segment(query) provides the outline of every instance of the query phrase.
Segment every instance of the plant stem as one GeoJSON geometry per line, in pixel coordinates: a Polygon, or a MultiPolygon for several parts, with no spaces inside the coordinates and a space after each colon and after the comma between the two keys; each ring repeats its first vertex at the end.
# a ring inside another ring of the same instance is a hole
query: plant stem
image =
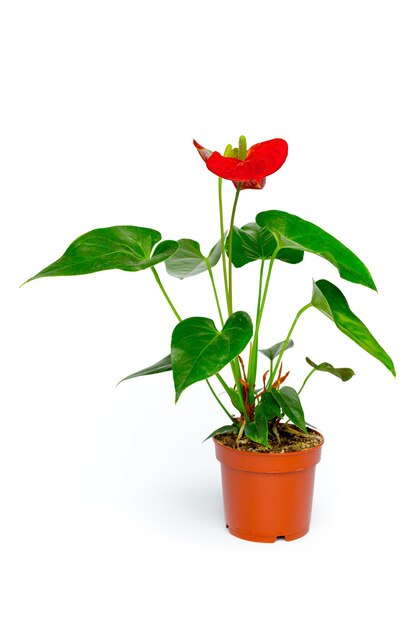
{"type": "Polygon", "coordinates": [[[260,312],[259,326],[261,321],[265,305],[267,295],[270,281],[274,262],[279,251],[279,248],[277,247],[272,256],[270,260],[268,271],[263,294],[260,312]]]}
{"type": "Polygon", "coordinates": [[[219,316],[222,326],[224,326],[224,322],[223,318],[220,304],[216,287],[212,270],[210,263],[208,259],[206,259],[206,264],[209,275],[211,282],[215,299],[219,316]]]}
{"type": "Polygon", "coordinates": [[[307,382],[310,378],[317,370],[317,368],[313,368],[306,377],[303,383],[298,392],[298,395],[300,395],[300,394],[307,382]]]}
{"type": "MultiPolygon", "coordinates": [[[[221,250],[224,283],[228,314],[230,316],[232,312],[232,304],[230,300],[231,286],[228,281],[226,262],[225,233],[224,228],[223,206],[222,197],[222,183],[223,179],[219,177],[218,180],[218,189],[219,211],[220,220],[221,250]]],[[[230,365],[240,399],[241,399],[244,414],[246,415],[246,410],[244,406],[243,396],[239,379],[241,377],[240,372],[240,367],[236,358],[230,365]]],[[[234,216],[235,214],[241,185],[239,184],[236,194],[232,212],[231,227],[233,229],[234,216]]],[[[229,236],[229,256],[231,253],[231,246],[232,240],[229,236]]],[[[229,262],[229,280],[231,280],[231,267],[229,262]]]]}
{"type": "Polygon", "coordinates": [[[235,423],[235,421],[230,413],[221,401],[214,390],[208,379],[206,379],[206,382],[209,388],[215,399],[232,422],[235,423]]]}
{"type": "Polygon", "coordinates": [[[255,329],[252,348],[249,359],[247,380],[249,385],[249,400],[252,404],[254,400],[254,386],[256,378],[258,342],[258,336],[260,323],[263,280],[264,265],[265,263],[264,259],[262,259],[260,271],[259,281],[258,296],[255,329]]]}
{"type": "Polygon", "coordinates": [[[243,410],[242,412],[246,419],[249,419],[248,416],[244,401],[241,382],[240,383],[241,374],[239,360],[236,358],[230,362],[231,367],[233,376],[235,381],[237,392],[239,396],[243,410]]]}
{"type": "Polygon", "coordinates": [[[272,430],[276,438],[278,444],[282,443],[281,442],[280,436],[277,429],[277,425],[275,423],[272,427],[272,430]]]}
{"type": "MultiPolygon", "coordinates": [[[[259,331],[267,296],[270,281],[272,273],[273,264],[280,248],[277,247],[270,260],[268,271],[263,294],[261,300],[261,295],[263,276],[264,264],[264,260],[262,260],[260,274],[258,298],[257,313],[254,337],[253,348],[248,369],[250,373],[248,377],[250,400],[252,403],[254,396],[254,387],[256,383],[258,352],[258,343],[259,331]]],[[[272,370],[272,361],[271,364],[270,374],[272,370]]]]}
{"type": "Polygon", "coordinates": [[[246,424],[245,418],[242,422],[236,441],[237,443],[238,444],[243,434],[246,424]]]}
{"type": "Polygon", "coordinates": [[[224,285],[225,289],[226,303],[228,303],[229,299],[229,290],[227,276],[226,261],[225,238],[224,222],[223,213],[222,190],[222,183],[223,179],[219,177],[218,180],[218,190],[219,210],[220,224],[221,246],[221,250],[223,273],[224,285]]]}
{"type": "MultiPolygon", "coordinates": [[[[237,387],[237,391],[241,404],[242,410],[241,408],[241,413],[247,418],[248,418],[244,402],[242,391],[241,392],[241,387],[237,387]]],[[[216,374],[216,377],[227,393],[229,394],[229,387],[223,378],[222,378],[220,374],[216,374]]],[[[239,411],[241,407],[237,407],[239,411]]],[[[233,369],[232,367],[232,371],[233,373],[233,369]]]]}
{"type": "Polygon", "coordinates": [[[292,324],[285,340],[280,354],[278,358],[273,371],[270,376],[267,387],[268,390],[270,390],[272,386],[274,379],[276,375],[283,356],[283,354],[287,347],[293,331],[299,318],[306,310],[313,305],[309,303],[301,308],[297,313],[292,324]]]}
{"type": "Polygon", "coordinates": [[[160,288],[163,294],[174,314],[179,322],[183,320],[182,319],[173,304],[162,284],[162,283],[155,267],[151,267],[152,272],[156,281],[160,288]]]}
{"type": "MultiPolygon", "coordinates": [[[[159,276],[155,268],[151,266],[151,269],[157,283],[161,290],[171,309],[179,322],[183,320],[174,306],[165,289],[163,286],[159,276]]],[[[206,378],[206,382],[210,389],[216,400],[220,405],[229,417],[232,420],[232,416],[220,400],[209,382],[206,378]]],[[[220,379],[220,375],[216,376],[220,379]]]]}
{"type": "Polygon", "coordinates": [[[233,230],[235,214],[236,214],[237,204],[241,188],[241,183],[238,183],[231,215],[230,226],[228,236],[228,290],[229,294],[228,301],[228,311],[229,317],[233,312],[233,302],[232,279],[232,259],[233,237],[233,230]]]}
{"type": "MultiPolygon", "coordinates": [[[[233,311],[232,273],[233,226],[237,207],[238,200],[241,188],[241,183],[238,183],[232,210],[229,230],[228,235],[228,277],[224,279],[228,286],[228,296],[227,300],[228,316],[232,315],[233,311]]],[[[244,415],[248,418],[244,403],[240,380],[241,376],[240,364],[239,364],[238,359],[234,359],[231,363],[231,367],[238,393],[244,409],[244,415]]]]}

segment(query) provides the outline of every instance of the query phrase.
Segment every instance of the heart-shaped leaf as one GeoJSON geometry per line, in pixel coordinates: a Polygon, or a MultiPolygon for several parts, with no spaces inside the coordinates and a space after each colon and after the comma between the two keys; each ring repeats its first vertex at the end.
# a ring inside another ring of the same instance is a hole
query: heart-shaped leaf
{"type": "Polygon", "coordinates": [[[218,435],[224,434],[237,433],[239,429],[238,425],[233,424],[229,424],[224,426],[220,427],[214,431],[203,440],[203,443],[209,439],[217,436],[218,435]]]}
{"type": "Polygon", "coordinates": [[[363,323],[351,310],[346,299],[341,291],[337,287],[327,280],[319,280],[313,283],[312,305],[332,320],[341,331],[355,342],[366,351],[377,359],[387,367],[395,377],[395,367],[392,360],[363,323]]]}
{"type": "MultiPolygon", "coordinates": [[[[267,349],[260,349],[259,351],[269,359],[272,360],[281,354],[286,341],[281,341],[271,347],[267,349]]],[[[285,349],[293,348],[294,344],[293,339],[290,339],[285,349]]]]}
{"type": "Polygon", "coordinates": [[[192,317],[184,320],[177,325],[172,333],[171,353],[174,381],[177,401],[183,391],[195,382],[209,378],[218,372],[241,353],[251,339],[253,332],[252,321],[247,313],[239,311],[234,313],[229,317],[221,331],[217,330],[214,323],[211,319],[202,317],[192,317]]]}
{"type": "Polygon", "coordinates": [[[262,394],[259,405],[256,408],[260,407],[260,409],[266,417],[268,421],[277,418],[275,417],[280,417],[281,413],[280,407],[271,391],[267,391],[262,394]]]}
{"type": "Polygon", "coordinates": [[[245,433],[248,438],[269,448],[268,435],[268,419],[266,414],[264,410],[264,406],[261,403],[256,406],[254,413],[254,417],[253,421],[247,421],[245,428],[245,433]]]}
{"type": "Polygon", "coordinates": [[[350,368],[336,368],[327,362],[323,362],[318,365],[313,362],[309,357],[306,357],[306,361],[314,370],[329,373],[337,377],[345,382],[351,379],[356,373],[350,368]]]}
{"type": "Polygon", "coordinates": [[[298,393],[293,387],[285,386],[277,390],[273,389],[272,394],[288,418],[304,432],[307,432],[303,410],[298,393]]]}
{"type": "MultiPolygon", "coordinates": [[[[273,255],[277,247],[277,243],[275,237],[269,230],[262,228],[254,221],[245,225],[240,228],[234,227],[233,234],[232,262],[235,267],[239,268],[253,261],[270,259],[273,255]]],[[[288,263],[295,264],[302,261],[304,255],[303,251],[290,248],[282,248],[277,255],[277,259],[288,263]]],[[[226,250],[228,250],[228,246],[227,239],[226,244],[226,250]]]]}
{"type": "Polygon", "coordinates": [[[144,376],[160,373],[172,370],[171,356],[170,354],[165,357],[156,363],[141,370],[126,377],[121,380],[118,384],[129,379],[144,376]]]}
{"type": "Polygon", "coordinates": [[[31,278],[27,282],[40,277],[78,275],[92,273],[105,270],[116,269],[127,271],[139,271],[153,266],[164,261],[174,254],[178,248],[177,242],[168,240],[160,243],[156,247],[152,254],[153,247],[161,240],[161,234],[157,231],[152,229],[132,226],[116,226],[105,228],[95,229],[79,237],[70,245],[61,258],[56,261],[31,278]]]}
{"type": "Polygon", "coordinates": [[[216,243],[206,258],[201,252],[199,243],[190,239],[180,239],[178,242],[178,249],[165,263],[167,271],[172,276],[182,279],[196,275],[208,270],[208,267],[214,267],[220,259],[221,253],[221,242],[216,243]]]}
{"type": "Polygon", "coordinates": [[[272,210],[259,213],[256,218],[257,223],[273,233],[280,248],[292,248],[316,254],[326,259],[337,268],[341,277],[354,283],[361,284],[370,288],[376,290],[374,282],[369,271],[362,261],[350,250],[343,244],[331,235],[319,227],[294,215],[281,211],[272,210]]]}

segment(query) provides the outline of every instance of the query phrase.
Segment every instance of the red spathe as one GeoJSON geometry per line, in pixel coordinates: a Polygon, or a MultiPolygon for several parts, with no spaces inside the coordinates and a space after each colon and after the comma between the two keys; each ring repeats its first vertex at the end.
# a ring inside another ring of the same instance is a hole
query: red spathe
{"type": "Polygon", "coordinates": [[[274,139],[256,144],[247,150],[247,154],[245,159],[241,160],[237,158],[223,156],[217,151],[212,152],[199,144],[194,140],[194,144],[203,160],[205,161],[208,169],[217,176],[225,179],[233,181],[236,186],[241,182],[241,189],[262,189],[265,184],[265,177],[270,175],[277,171],[284,163],[288,154],[288,143],[283,139],[274,139]]]}

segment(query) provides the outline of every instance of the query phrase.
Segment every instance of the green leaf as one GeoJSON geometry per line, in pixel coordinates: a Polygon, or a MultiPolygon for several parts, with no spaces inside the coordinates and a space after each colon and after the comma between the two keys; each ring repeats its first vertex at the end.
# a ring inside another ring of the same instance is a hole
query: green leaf
{"type": "Polygon", "coordinates": [[[345,382],[351,379],[356,373],[350,368],[336,368],[327,362],[323,362],[318,365],[313,362],[309,357],[305,357],[307,362],[314,370],[329,373],[337,377],[345,382]]]}
{"type": "MultiPolygon", "coordinates": [[[[258,351],[265,355],[268,359],[272,360],[274,359],[281,354],[285,341],[281,341],[271,347],[267,349],[261,349],[258,351]]],[[[292,339],[290,339],[285,349],[289,349],[293,347],[294,343],[292,339]]]]}
{"type": "Polygon", "coordinates": [[[178,249],[173,256],[166,260],[165,264],[168,273],[173,276],[182,279],[193,276],[208,270],[207,263],[210,267],[214,267],[220,259],[221,253],[221,240],[211,250],[207,258],[201,252],[199,243],[190,239],[180,239],[178,242],[178,249]]]}
{"type": "Polygon", "coordinates": [[[374,282],[369,271],[362,261],[350,250],[343,244],[331,235],[319,227],[294,215],[281,211],[272,210],[259,213],[256,218],[257,223],[261,226],[266,228],[273,233],[280,248],[292,248],[316,254],[326,259],[337,268],[341,277],[354,283],[361,284],[370,288],[376,290],[374,282]]]}
{"type": "Polygon", "coordinates": [[[28,282],[40,277],[78,275],[92,273],[105,270],[116,269],[127,271],[139,271],[163,262],[175,253],[178,247],[177,241],[166,241],[159,243],[152,255],[152,250],[162,237],[158,231],[152,229],[132,226],[116,226],[93,230],[77,238],[68,248],[62,257],[25,282],[28,282]]]}
{"type": "Polygon", "coordinates": [[[172,370],[171,355],[168,355],[156,363],[126,377],[121,380],[118,384],[129,379],[144,376],[160,373],[172,370]]]}
{"type": "Polygon", "coordinates": [[[222,434],[237,433],[239,429],[237,425],[231,424],[227,424],[227,425],[220,427],[214,431],[204,439],[202,443],[203,443],[209,439],[222,434]]]}
{"type": "Polygon", "coordinates": [[[261,399],[259,404],[256,408],[260,407],[259,410],[263,412],[266,417],[268,421],[277,418],[275,417],[280,417],[281,413],[280,406],[274,396],[272,392],[267,391],[262,394],[261,399]]]}
{"type": "Polygon", "coordinates": [[[290,420],[304,432],[307,432],[303,410],[298,393],[293,387],[285,386],[277,390],[273,389],[272,393],[286,415],[290,420]]]}
{"type": "MultiPolygon", "coordinates": [[[[261,228],[258,224],[252,222],[245,225],[241,228],[234,227],[233,232],[233,239],[232,262],[235,267],[239,268],[253,261],[270,259],[273,255],[277,247],[277,243],[273,234],[265,228],[261,228]]],[[[283,248],[278,253],[276,258],[285,262],[295,264],[302,261],[304,255],[303,251],[288,248],[287,250],[283,248]]],[[[228,237],[226,243],[226,250],[228,250],[228,237]]]]}
{"type": "Polygon", "coordinates": [[[366,351],[377,359],[387,367],[394,376],[396,375],[395,371],[395,367],[390,357],[381,346],[360,319],[352,312],[344,295],[337,287],[327,280],[319,280],[313,283],[312,305],[332,320],[341,331],[366,351]]]}
{"type": "Polygon", "coordinates": [[[182,321],[175,328],[172,335],[171,352],[174,381],[177,401],[183,391],[192,384],[210,377],[218,372],[243,351],[253,334],[252,321],[247,313],[239,311],[232,314],[226,322],[222,330],[218,331],[211,319],[202,317],[192,317],[182,321]]]}
{"type": "Polygon", "coordinates": [[[254,420],[246,423],[245,429],[245,433],[248,438],[264,446],[269,447],[268,436],[268,420],[263,407],[261,403],[256,406],[254,413],[254,420]]]}

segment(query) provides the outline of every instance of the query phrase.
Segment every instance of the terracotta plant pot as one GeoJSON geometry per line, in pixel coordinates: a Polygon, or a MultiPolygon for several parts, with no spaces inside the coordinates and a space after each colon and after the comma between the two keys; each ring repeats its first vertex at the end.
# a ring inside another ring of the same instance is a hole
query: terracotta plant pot
{"type": "Polygon", "coordinates": [[[237,450],[226,446],[214,439],[217,458],[221,464],[225,518],[226,524],[231,534],[246,540],[272,543],[279,537],[283,537],[288,541],[301,537],[309,531],[314,484],[315,468],[320,459],[322,444],[299,452],[285,453],[260,453],[237,450]]]}

